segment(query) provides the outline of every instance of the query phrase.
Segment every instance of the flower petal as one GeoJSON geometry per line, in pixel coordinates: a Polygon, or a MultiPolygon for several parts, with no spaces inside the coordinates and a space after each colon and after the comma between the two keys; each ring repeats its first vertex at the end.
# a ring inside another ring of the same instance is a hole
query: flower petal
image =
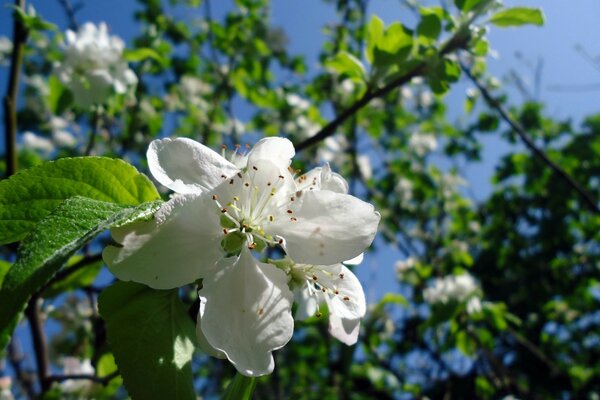
{"type": "Polygon", "coordinates": [[[231,163],[209,148],[193,140],[186,138],[178,138],[174,139],[166,138],[167,139],[154,140],[150,145],[147,152],[147,158],[150,170],[155,179],[163,185],[177,193],[185,194],[190,193],[201,193],[211,190],[224,181],[223,176],[229,177],[236,173],[238,169],[231,163]]]}
{"type": "Polygon", "coordinates": [[[360,329],[360,319],[344,319],[334,314],[330,314],[329,319],[329,333],[334,337],[347,345],[354,345],[357,341],[360,329]]]}
{"type": "Polygon", "coordinates": [[[325,297],[329,310],[330,314],[338,316],[344,319],[355,319],[363,317],[366,312],[366,301],[364,292],[359,280],[348,268],[342,265],[340,274],[334,275],[322,276],[318,273],[320,284],[327,285],[337,291],[338,295],[330,295],[325,297]]]}
{"type": "Polygon", "coordinates": [[[289,167],[291,160],[295,154],[295,150],[292,143],[288,139],[279,137],[267,137],[269,138],[264,138],[254,145],[248,156],[248,165],[249,167],[255,164],[258,160],[262,159],[271,161],[281,169],[285,170],[289,167]]]}
{"type": "Polygon", "coordinates": [[[280,219],[269,227],[269,233],[283,236],[287,253],[296,263],[319,265],[328,265],[351,259],[357,256],[369,246],[374,238],[380,218],[379,213],[375,211],[373,206],[352,196],[325,190],[319,191],[306,191],[302,193],[301,201],[295,201],[294,219],[280,219]]]}
{"type": "Polygon", "coordinates": [[[224,270],[222,274],[205,280],[203,289],[199,293],[206,301],[206,305],[200,317],[202,330],[209,344],[218,351],[222,351],[241,374],[248,376],[259,376],[271,373],[274,367],[274,362],[271,352],[284,346],[291,338],[294,326],[291,314],[292,294],[288,287],[286,274],[274,266],[256,261],[248,250],[243,250],[235,264],[224,270]]]}
{"type": "Polygon", "coordinates": [[[221,351],[214,348],[207,340],[201,328],[201,315],[203,315],[206,303],[206,298],[200,297],[200,307],[197,320],[196,327],[196,333],[198,344],[202,351],[211,356],[216,358],[225,359],[226,355],[221,351]]]}
{"type": "Polygon", "coordinates": [[[307,284],[304,285],[294,290],[294,301],[297,305],[297,309],[294,318],[301,321],[311,317],[317,312],[318,308],[319,298],[311,294],[307,284]]]}
{"type": "Polygon", "coordinates": [[[122,280],[139,282],[157,289],[167,289],[179,287],[204,277],[210,272],[216,262],[224,256],[220,244],[222,237],[218,211],[211,198],[206,195],[184,195],[175,197],[163,205],[156,213],[152,221],[137,222],[112,231],[113,237],[123,247],[107,246],[102,255],[112,273],[122,280]]]}
{"type": "Polygon", "coordinates": [[[338,193],[348,193],[348,184],[344,178],[331,170],[329,163],[327,163],[322,167],[318,167],[314,168],[298,178],[297,179],[297,190],[312,190],[316,189],[321,190],[329,190],[338,193]]]}

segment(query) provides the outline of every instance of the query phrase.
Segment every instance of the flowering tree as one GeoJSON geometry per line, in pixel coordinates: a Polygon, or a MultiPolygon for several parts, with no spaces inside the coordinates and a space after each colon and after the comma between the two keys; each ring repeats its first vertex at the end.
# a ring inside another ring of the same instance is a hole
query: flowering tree
{"type": "Polygon", "coordinates": [[[15,1],[13,39],[0,38],[0,63],[8,67],[8,88],[4,102],[6,179],[0,181],[0,242],[4,244],[0,269],[0,399],[23,398],[215,398],[366,398],[546,398],[560,393],[564,398],[596,397],[600,390],[598,358],[598,213],[598,117],[590,117],[580,131],[545,116],[541,104],[529,103],[509,110],[485,64],[489,53],[486,26],[543,25],[542,11],[525,7],[506,7],[496,0],[458,0],[435,7],[406,2],[415,20],[387,24],[368,11],[366,0],[328,1],[326,7],[335,7],[339,20],[327,27],[318,67],[309,67],[303,55],[289,54],[284,31],[272,25],[267,0],[240,0],[221,18],[212,14],[211,0],[140,0],[136,20],[141,33],[127,46],[114,25],[78,21],[77,9],[67,0],[59,1],[71,23],[67,29],[58,28],[22,0],[15,1]],[[527,151],[507,155],[498,165],[492,195],[479,202],[470,199],[455,161],[476,162],[480,157],[480,134],[502,131],[508,141],[521,140],[527,151]],[[375,259],[384,247],[402,254],[394,264],[397,288],[368,305],[359,277],[363,258],[375,259]],[[444,94],[462,77],[472,83],[465,100],[468,125],[448,121],[444,94]]]}

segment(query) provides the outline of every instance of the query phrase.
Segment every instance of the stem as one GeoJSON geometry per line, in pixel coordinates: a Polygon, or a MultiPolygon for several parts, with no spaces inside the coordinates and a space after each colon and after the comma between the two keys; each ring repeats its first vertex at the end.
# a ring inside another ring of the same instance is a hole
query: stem
{"type": "MultiPolygon", "coordinates": [[[[28,32],[20,19],[16,17],[16,11],[13,14],[13,49],[11,57],[11,62],[6,94],[3,101],[4,109],[5,140],[6,162],[6,177],[10,176],[16,172],[18,167],[17,162],[16,137],[17,129],[17,116],[16,112],[19,81],[19,77],[23,56],[23,44],[27,41],[28,32]]],[[[20,8],[25,8],[25,0],[15,0],[15,5],[20,8]]]]}
{"type": "Polygon", "coordinates": [[[597,202],[591,193],[590,193],[557,164],[552,161],[534,142],[527,133],[520,123],[510,116],[508,111],[505,108],[497,99],[493,97],[489,91],[470,70],[461,62],[461,68],[467,76],[478,88],[487,104],[498,113],[503,120],[509,125],[520,138],[529,150],[551,169],[553,172],[577,193],[592,212],[596,214],[600,214],[600,209],[597,202]]]}
{"type": "Polygon", "coordinates": [[[101,124],[102,112],[100,106],[96,106],[95,110],[94,108],[91,123],[92,132],[91,130],[90,135],[84,154],[86,156],[91,155],[95,144],[95,140],[98,133],[101,128],[101,124]]]}
{"type": "Polygon", "coordinates": [[[120,375],[119,370],[112,373],[103,377],[98,376],[89,374],[82,374],[60,375],[53,375],[46,378],[48,382],[62,382],[68,380],[87,380],[104,385],[105,386],[109,384],[111,380],[112,380],[120,375]]]}
{"type": "Polygon", "coordinates": [[[252,398],[252,394],[256,385],[256,378],[251,377],[247,377],[236,372],[236,375],[228,386],[222,400],[248,400],[252,398]]]}

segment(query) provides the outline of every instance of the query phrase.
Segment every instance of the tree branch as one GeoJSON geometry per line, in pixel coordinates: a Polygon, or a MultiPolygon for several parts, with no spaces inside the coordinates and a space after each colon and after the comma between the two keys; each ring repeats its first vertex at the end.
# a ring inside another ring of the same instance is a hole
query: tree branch
{"type": "MultiPolygon", "coordinates": [[[[429,62],[425,60],[419,63],[408,72],[398,77],[386,85],[378,89],[372,91],[368,90],[364,95],[347,109],[342,112],[334,119],[313,136],[312,136],[294,146],[297,152],[301,151],[317,143],[334,134],[337,129],[352,116],[365,106],[372,100],[376,98],[382,97],[409,82],[415,77],[422,75],[426,70],[429,62]]],[[[438,53],[438,56],[442,57],[465,46],[469,39],[469,32],[459,28],[457,33],[444,44],[438,53]]]]}
{"type": "Polygon", "coordinates": [[[55,284],[67,278],[72,274],[89,265],[98,261],[102,260],[102,254],[98,254],[85,257],[74,264],[71,267],[62,269],[49,281],[37,292],[42,293],[50,287],[55,284]]]}
{"type": "Polygon", "coordinates": [[[69,380],[88,380],[105,386],[109,384],[111,380],[112,380],[120,375],[119,370],[103,377],[98,376],[89,374],[80,374],[58,375],[52,375],[47,377],[47,381],[52,382],[63,382],[69,380]]]}
{"type": "Polygon", "coordinates": [[[50,381],[47,380],[50,373],[50,363],[47,345],[47,341],[38,304],[39,299],[40,299],[38,295],[34,295],[30,300],[26,309],[25,313],[29,321],[32,339],[34,348],[37,367],[37,372],[40,383],[42,394],[46,392],[50,389],[50,381]]]}
{"type": "Polygon", "coordinates": [[[561,179],[578,194],[591,211],[596,214],[600,214],[600,209],[597,202],[591,194],[558,165],[551,160],[534,142],[527,133],[520,123],[510,116],[508,111],[505,108],[497,99],[493,97],[489,91],[478,78],[474,76],[470,69],[464,63],[460,63],[461,68],[467,76],[478,88],[487,104],[498,113],[498,114],[514,131],[520,138],[529,150],[542,161],[561,179]]]}
{"type": "MultiPolygon", "coordinates": [[[[4,105],[5,142],[6,162],[6,178],[15,173],[17,169],[17,153],[16,144],[17,122],[17,116],[16,112],[19,81],[19,77],[23,56],[23,46],[27,39],[28,33],[22,22],[16,15],[16,10],[13,14],[13,48],[11,58],[10,70],[6,93],[3,101],[4,105]]],[[[15,7],[24,8],[25,4],[25,0],[15,0],[15,7]]]]}

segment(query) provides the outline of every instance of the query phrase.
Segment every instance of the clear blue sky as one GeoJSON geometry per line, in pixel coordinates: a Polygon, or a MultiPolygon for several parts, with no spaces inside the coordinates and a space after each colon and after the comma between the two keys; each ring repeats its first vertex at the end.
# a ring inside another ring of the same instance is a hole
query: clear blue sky
{"type": "MultiPolygon", "coordinates": [[[[592,55],[600,54],[600,49],[596,42],[600,36],[600,0],[581,0],[574,2],[559,0],[505,0],[507,6],[524,5],[542,7],[547,17],[544,28],[530,27],[511,29],[492,28],[490,34],[491,47],[498,52],[499,57],[488,62],[491,72],[501,79],[514,69],[530,85],[529,89],[533,91],[534,72],[529,64],[535,65],[539,59],[543,61],[540,90],[540,97],[547,105],[547,110],[555,117],[570,117],[575,121],[580,121],[582,117],[598,111],[600,91],[561,92],[550,90],[557,85],[583,85],[600,83],[600,71],[574,49],[579,44],[592,55]]],[[[316,57],[323,41],[322,26],[335,18],[333,7],[326,5],[320,0],[274,0],[272,4],[274,24],[283,27],[288,33],[291,53],[306,54],[311,68],[317,68],[316,57]]],[[[133,0],[84,0],[84,7],[77,15],[79,21],[106,21],[111,27],[112,32],[128,40],[139,30],[132,22],[132,15],[138,4],[133,0]]],[[[372,301],[382,290],[393,290],[393,261],[399,256],[391,251],[378,252],[377,257],[369,257],[360,269],[360,274],[372,301]]],[[[489,192],[489,180],[498,157],[510,148],[498,138],[486,137],[484,143],[485,147],[483,164],[465,171],[473,191],[480,200],[489,192]]],[[[398,19],[410,21],[410,12],[397,0],[371,0],[369,11],[382,17],[387,24],[398,19]]],[[[31,2],[42,16],[64,28],[67,22],[59,6],[58,0],[38,0],[31,2]]],[[[460,83],[448,97],[452,118],[459,119],[462,112],[464,92],[469,85],[460,83]]],[[[0,35],[10,35],[12,27],[10,8],[0,7],[0,35]]],[[[233,0],[212,0],[213,8],[217,16],[233,4],[233,0]]],[[[0,92],[4,93],[6,85],[7,67],[0,67],[0,92]]],[[[516,92],[512,91],[511,101],[518,103],[524,99],[516,92]]],[[[9,6],[14,1],[2,0],[2,5],[9,6]]]]}

